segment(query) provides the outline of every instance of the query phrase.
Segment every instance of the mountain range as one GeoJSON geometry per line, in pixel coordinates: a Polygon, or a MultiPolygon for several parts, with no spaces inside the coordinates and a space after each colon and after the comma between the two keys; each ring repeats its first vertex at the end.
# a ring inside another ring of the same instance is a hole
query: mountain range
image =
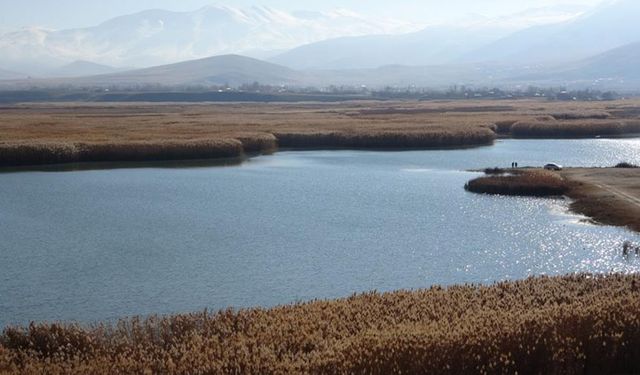
{"type": "Polygon", "coordinates": [[[239,53],[252,56],[265,57],[301,45],[329,38],[380,33],[404,32],[416,29],[415,25],[389,20],[373,20],[345,10],[338,10],[331,12],[299,12],[289,13],[266,7],[254,7],[243,9],[224,6],[207,6],[192,12],[175,12],[163,10],[149,10],[112,19],[94,27],[62,30],[49,30],[41,28],[29,28],[0,35],[0,67],[12,70],[20,69],[29,71],[32,75],[47,76],[51,70],[77,60],[82,60],[119,67],[126,66],[146,67],[230,53],[239,53]]]}
{"type": "Polygon", "coordinates": [[[225,55],[148,68],[90,76],[25,80],[21,79],[0,81],[0,89],[23,89],[33,87],[90,87],[151,88],[159,86],[182,87],[240,86],[257,82],[265,85],[302,87],[307,86],[321,87],[342,86],[381,88],[387,86],[407,87],[412,86],[438,88],[445,88],[455,85],[510,87],[531,85],[554,86],[569,86],[573,88],[588,88],[636,90],[640,87],[640,74],[637,68],[640,63],[640,43],[632,43],[583,60],[542,67],[525,68],[494,64],[451,64],[420,66],[391,65],[375,68],[328,70],[298,70],[256,59],[238,55],[225,55]]]}
{"type": "MultiPolygon", "coordinates": [[[[584,87],[640,89],[640,76],[637,67],[640,62],[640,26],[634,19],[640,19],[640,1],[619,0],[604,4],[585,12],[546,13],[541,10],[536,11],[543,18],[555,14],[564,14],[552,23],[532,26],[513,33],[505,21],[487,20],[468,25],[448,26],[433,26],[409,33],[368,35],[336,38],[310,43],[262,60],[231,54],[200,58],[147,68],[122,71],[108,65],[100,58],[100,64],[87,61],[76,61],[48,71],[48,79],[19,80],[26,75],[0,70],[0,79],[8,80],[3,87],[60,86],[186,86],[239,85],[259,82],[263,84],[326,87],[332,85],[402,86],[445,87],[455,84],[465,84],[491,86],[554,85],[570,85],[584,87]]],[[[319,28],[328,17],[345,20],[359,17],[347,12],[335,15],[298,12],[292,15],[264,8],[253,8],[249,13],[223,7],[207,7],[191,13],[172,13],[191,26],[197,17],[232,16],[220,36],[228,39],[252,41],[254,37],[269,38],[276,34],[273,23],[275,19],[289,20],[290,24],[305,30],[299,19],[311,20],[319,28]],[[256,22],[261,16],[267,31],[246,33],[237,22],[256,22]]],[[[168,23],[165,31],[158,31],[158,38],[133,38],[128,48],[114,48],[130,34],[133,26],[160,18],[167,20],[165,11],[149,11],[113,20],[99,26],[104,32],[105,42],[94,46],[96,50],[104,49],[106,55],[120,54],[130,59],[151,59],[154,45],[160,50],[175,48],[180,38],[175,39],[176,20],[168,23]],[[144,43],[138,50],[132,51],[136,43],[144,43]],[[116,33],[108,37],[105,30],[116,33]],[[172,35],[167,43],[165,35],[172,35]]],[[[79,35],[85,32],[76,30],[47,34],[44,46],[67,33],[79,35]]],[[[378,30],[376,25],[363,20],[359,26],[351,25],[351,33],[365,32],[367,27],[378,30]]],[[[221,30],[222,26],[208,20],[202,29],[221,30]]],[[[181,51],[196,51],[199,44],[186,44],[181,51]]],[[[99,33],[93,30],[87,40],[95,41],[99,33]]],[[[259,44],[252,42],[244,47],[251,49],[259,44]]],[[[12,48],[18,49],[21,44],[16,42],[12,48]]],[[[193,40],[193,34],[189,35],[184,40],[193,40]]],[[[83,44],[80,37],[75,43],[83,44]]],[[[1,62],[7,55],[0,55],[1,62]]]]}

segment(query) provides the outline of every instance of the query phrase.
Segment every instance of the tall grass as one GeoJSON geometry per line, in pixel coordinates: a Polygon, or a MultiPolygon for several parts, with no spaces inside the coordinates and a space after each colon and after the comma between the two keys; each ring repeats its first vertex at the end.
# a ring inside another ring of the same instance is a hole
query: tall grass
{"type": "Polygon", "coordinates": [[[241,374],[385,374],[536,373],[555,374],[578,373],[636,373],[640,371],[640,275],[615,275],[605,276],[575,275],[563,277],[542,277],[487,286],[470,285],[380,294],[373,292],[334,301],[320,301],[271,309],[229,310],[218,312],[123,320],[114,325],[103,324],[90,327],[52,324],[35,324],[22,328],[6,328],[0,339],[0,373],[13,374],[216,374],[220,373],[241,374]]]}
{"type": "Polygon", "coordinates": [[[558,112],[549,114],[555,119],[558,120],[571,120],[594,119],[607,119],[611,117],[611,113],[604,111],[570,111],[568,112],[558,112]]]}
{"type": "Polygon", "coordinates": [[[56,142],[31,142],[29,143],[0,143],[0,166],[34,165],[47,164],[70,163],[80,161],[80,151],[76,145],[72,143],[56,142]]]}
{"type": "Polygon", "coordinates": [[[567,121],[520,121],[514,124],[511,128],[511,132],[512,136],[522,138],[530,137],[539,138],[575,138],[601,136],[618,136],[626,134],[640,133],[640,121],[630,121],[577,121],[573,122],[567,121]]]}
{"type": "Polygon", "coordinates": [[[640,120],[629,118],[640,106],[640,102],[628,101],[614,102],[564,103],[544,101],[406,101],[330,103],[189,105],[155,104],[77,104],[4,107],[0,114],[0,166],[44,164],[99,160],[138,161],[147,158],[163,160],[175,157],[192,159],[219,155],[225,157],[246,153],[272,152],[277,146],[291,148],[435,148],[472,146],[490,144],[497,135],[513,135],[517,137],[584,137],[598,135],[618,135],[631,132],[640,132],[640,120]],[[601,119],[606,113],[612,113],[609,119],[601,119]],[[135,146],[141,147],[137,152],[129,149],[135,146]],[[564,120],[556,120],[550,113],[564,120]],[[242,145],[239,151],[236,142],[242,145]]]}
{"type": "Polygon", "coordinates": [[[463,131],[406,131],[402,132],[384,131],[338,132],[275,132],[280,147],[291,148],[358,148],[381,149],[422,148],[436,148],[470,146],[491,144],[495,138],[495,133],[487,128],[480,128],[463,131]]]}
{"type": "Polygon", "coordinates": [[[267,133],[256,133],[252,134],[241,134],[234,137],[234,138],[239,140],[242,144],[243,150],[246,153],[267,153],[274,152],[278,147],[278,140],[273,134],[267,133]]]}
{"type": "Polygon", "coordinates": [[[118,143],[107,142],[97,143],[62,143],[0,144],[0,166],[36,165],[66,163],[81,162],[122,161],[182,160],[240,157],[243,152],[243,145],[241,141],[233,139],[218,139],[216,140],[178,141],[146,142],[142,141],[118,143]]]}

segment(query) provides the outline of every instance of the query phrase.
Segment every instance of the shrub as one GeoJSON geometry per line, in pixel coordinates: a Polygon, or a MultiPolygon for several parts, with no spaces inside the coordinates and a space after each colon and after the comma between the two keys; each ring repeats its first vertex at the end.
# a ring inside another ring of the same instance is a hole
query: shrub
{"type": "Polygon", "coordinates": [[[615,168],[622,168],[629,169],[636,168],[640,168],[640,167],[634,164],[633,164],[626,162],[621,162],[616,165],[615,168]]]}

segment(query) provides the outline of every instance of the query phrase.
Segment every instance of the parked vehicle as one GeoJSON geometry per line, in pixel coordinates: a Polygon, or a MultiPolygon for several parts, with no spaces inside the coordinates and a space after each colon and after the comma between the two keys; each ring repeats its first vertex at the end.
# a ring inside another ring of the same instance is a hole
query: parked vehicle
{"type": "Polygon", "coordinates": [[[544,166],[545,171],[546,170],[559,171],[563,169],[563,168],[561,165],[553,163],[549,163],[544,166]]]}

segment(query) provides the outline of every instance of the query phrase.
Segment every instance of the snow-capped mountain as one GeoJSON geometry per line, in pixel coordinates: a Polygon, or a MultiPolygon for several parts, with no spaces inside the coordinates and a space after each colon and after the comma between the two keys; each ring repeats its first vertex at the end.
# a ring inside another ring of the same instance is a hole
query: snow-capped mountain
{"type": "Polygon", "coordinates": [[[133,66],[142,67],[170,63],[215,55],[235,53],[265,57],[269,51],[282,51],[301,45],[335,37],[415,31],[416,25],[390,20],[373,20],[346,10],[338,10],[330,12],[297,12],[289,13],[266,7],[254,7],[243,9],[224,6],[208,6],[192,12],[174,12],[163,10],[149,10],[130,15],[114,18],[94,27],[63,30],[51,30],[39,28],[29,28],[0,35],[0,64],[3,68],[40,73],[77,60],[84,60],[112,66],[133,66]]]}

